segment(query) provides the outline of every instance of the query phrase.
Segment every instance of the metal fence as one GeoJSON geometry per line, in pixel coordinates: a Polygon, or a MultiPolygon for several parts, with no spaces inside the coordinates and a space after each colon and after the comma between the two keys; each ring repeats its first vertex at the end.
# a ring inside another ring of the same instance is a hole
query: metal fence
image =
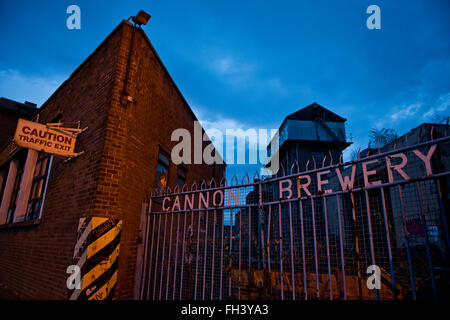
{"type": "Polygon", "coordinates": [[[405,299],[426,299],[441,298],[449,295],[449,239],[447,226],[449,163],[448,156],[450,137],[437,139],[375,154],[346,163],[332,163],[301,172],[296,164],[278,176],[261,179],[256,173],[251,182],[247,175],[239,185],[235,176],[229,185],[226,180],[205,182],[187,187],[155,191],[149,199],[144,237],[143,263],[140,295],[142,299],[405,299]],[[373,279],[370,265],[376,265],[380,273],[380,288],[369,289],[373,279]]]}

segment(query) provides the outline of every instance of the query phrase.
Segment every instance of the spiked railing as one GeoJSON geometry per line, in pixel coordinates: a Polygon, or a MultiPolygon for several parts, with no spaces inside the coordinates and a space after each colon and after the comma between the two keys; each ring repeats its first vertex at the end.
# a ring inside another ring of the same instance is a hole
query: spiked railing
{"type": "Polygon", "coordinates": [[[402,299],[437,298],[440,291],[448,287],[445,264],[450,262],[448,254],[450,245],[444,196],[449,192],[442,189],[443,181],[448,184],[450,159],[445,158],[429,163],[445,163],[429,169],[424,160],[427,155],[445,157],[450,146],[450,137],[431,125],[428,140],[410,144],[409,134],[382,147],[378,140],[375,153],[366,153],[363,158],[359,149],[355,160],[344,162],[342,156],[334,160],[331,151],[319,164],[312,157],[301,169],[296,159],[287,169],[281,163],[279,175],[261,177],[257,170],[251,178],[247,172],[239,181],[236,174],[228,180],[224,177],[218,182],[214,179],[171,188],[155,189],[149,196],[146,208],[148,228],[144,237],[145,253],[143,269],[148,270],[147,275],[141,282],[141,299],[402,299]],[[366,270],[370,265],[379,273],[383,284],[378,290],[367,287],[366,270]],[[401,153],[408,159],[407,163],[394,163],[401,153]],[[185,206],[197,198],[199,206],[185,206]],[[360,165],[367,171],[353,173],[360,165]],[[311,180],[307,187],[304,183],[305,176],[311,180]],[[322,191],[321,185],[326,185],[331,189],[322,191]]]}

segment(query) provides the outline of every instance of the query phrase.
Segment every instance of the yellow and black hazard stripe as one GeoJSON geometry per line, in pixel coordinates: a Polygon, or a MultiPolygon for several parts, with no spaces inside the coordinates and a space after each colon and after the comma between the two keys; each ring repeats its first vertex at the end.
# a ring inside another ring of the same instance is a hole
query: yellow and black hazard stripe
{"type": "Polygon", "coordinates": [[[81,273],[81,289],[69,290],[69,300],[99,300],[112,299],[117,282],[118,262],[122,221],[110,218],[94,217],[89,218],[81,218],[79,224],[77,241],[74,250],[74,263],[80,267],[81,273]]]}

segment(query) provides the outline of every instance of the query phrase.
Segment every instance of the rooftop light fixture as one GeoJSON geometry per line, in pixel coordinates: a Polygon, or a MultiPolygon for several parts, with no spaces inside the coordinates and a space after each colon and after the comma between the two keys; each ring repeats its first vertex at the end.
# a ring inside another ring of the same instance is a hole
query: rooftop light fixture
{"type": "Polygon", "coordinates": [[[138,14],[135,16],[130,17],[134,23],[138,25],[138,26],[145,25],[146,25],[150,18],[151,17],[150,14],[149,14],[142,10],[140,10],[138,14]]]}

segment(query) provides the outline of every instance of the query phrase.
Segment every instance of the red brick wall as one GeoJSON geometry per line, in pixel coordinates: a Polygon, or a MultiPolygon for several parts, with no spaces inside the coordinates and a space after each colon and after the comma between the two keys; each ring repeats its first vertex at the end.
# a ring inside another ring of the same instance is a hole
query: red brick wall
{"type": "Polygon", "coordinates": [[[85,151],[84,155],[65,164],[63,159],[54,159],[41,223],[36,226],[0,229],[0,283],[17,292],[25,298],[42,299],[63,299],[67,298],[66,277],[66,269],[72,262],[74,244],[76,239],[78,220],[81,216],[92,214],[99,176],[99,170],[105,134],[105,126],[110,105],[114,74],[121,34],[120,30],[113,35],[54,93],[47,103],[43,105],[40,111],[40,122],[44,123],[52,121],[61,111],[63,121],[81,121],[81,126],[90,128],[78,137],[77,151],[85,151]]]}
{"type": "MultiPolygon", "coordinates": [[[[110,217],[123,220],[119,261],[118,281],[115,299],[132,299],[133,291],[141,207],[143,201],[154,186],[159,145],[170,151],[176,143],[170,141],[172,131],[177,128],[185,128],[193,132],[194,116],[157,57],[148,40],[140,29],[135,32],[128,76],[128,94],[134,98],[135,103],[125,105],[121,102],[133,27],[124,21],[56,92],[41,109],[40,122],[49,122],[61,111],[63,121],[80,121],[83,127],[88,126],[88,130],[79,136],[77,143],[77,151],[85,151],[84,155],[67,163],[55,158],[50,178],[48,191],[41,223],[37,226],[12,229],[0,229],[0,283],[28,298],[65,299],[67,294],[66,281],[66,267],[71,264],[79,217],[88,215],[110,217]]],[[[211,165],[186,165],[188,183],[211,178],[213,170],[211,165]]],[[[169,169],[169,185],[175,186],[177,168],[172,162],[169,169]]]]}

